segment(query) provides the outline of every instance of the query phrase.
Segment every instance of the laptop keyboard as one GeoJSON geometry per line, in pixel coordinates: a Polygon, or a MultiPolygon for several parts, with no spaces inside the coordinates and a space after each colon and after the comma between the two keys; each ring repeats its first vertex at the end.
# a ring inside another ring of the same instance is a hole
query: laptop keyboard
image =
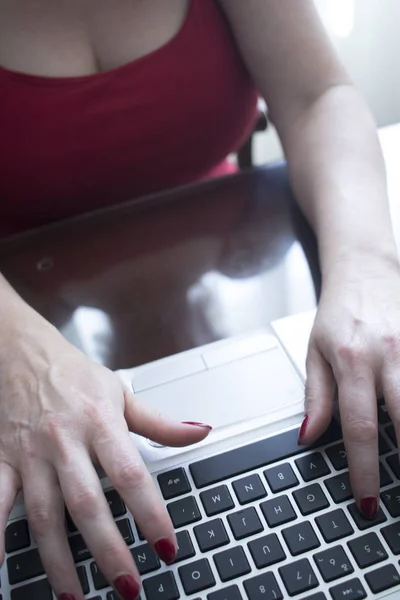
{"type": "MultiPolygon", "coordinates": [[[[142,600],[177,600],[182,597],[197,600],[281,600],[291,597],[313,600],[361,600],[367,597],[375,598],[400,585],[400,470],[395,433],[384,404],[379,402],[381,505],[375,521],[365,520],[358,512],[351,494],[345,451],[340,428],[336,420],[314,447],[304,449],[297,445],[297,428],[158,474],[156,479],[177,533],[179,549],[174,566],[163,565],[144,539],[116,490],[106,491],[106,497],[121,534],[130,549],[143,580],[142,600]]],[[[6,533],[6,560],[1,571],[0,600],[54,600],[27,521],[21,518],[8,525],[6,533]],[[7,594],[3,583],[8,580],[7,594]]],[[[100,571],[70,517],[66,514],[66,525],[71,551],[85,596],[89,600],[116,600],[116,596],[100,571]]]]}

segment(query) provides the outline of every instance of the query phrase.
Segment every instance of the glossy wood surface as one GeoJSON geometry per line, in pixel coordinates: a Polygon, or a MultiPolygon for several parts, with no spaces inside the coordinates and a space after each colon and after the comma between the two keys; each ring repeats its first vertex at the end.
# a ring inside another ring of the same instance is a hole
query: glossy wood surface
{"type": "MultiPolygon", "coordinates": [[[[87,215],[0,241],[0,270],[23,297],[92,358],[114,369],[129,367],[212,341],[267,325],[271,320],[314,307],[319,288],[318,262],[315,239],[295,204],[289,188],[285,165],[272,165],[220,179],[175,190],[87,215]]],[[[394,134],[387,135],[385,156],[389,165],[400,144],[400,126],[394,134]]],[[[393,163],[391,198],[396,206],[400,188],[393,163]]]]}

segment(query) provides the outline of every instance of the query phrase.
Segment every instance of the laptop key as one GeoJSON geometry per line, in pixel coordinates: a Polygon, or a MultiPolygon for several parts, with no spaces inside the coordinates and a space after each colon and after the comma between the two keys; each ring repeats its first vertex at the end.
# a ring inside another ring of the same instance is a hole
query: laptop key
{"type": "Polygon", "coordinates": [[[343,583],[337,585],[329,589],[333,600],[363,600],[367,595],[363,586],[361,582],[358,578],[354,578],[343,583]]]}
{"type": "Polygon", "coordinates": [[[380,488],[384,487],[394,482],[392,478],[389,474],[386,468],[383,464],[384,463],[380,462],[380,488]]]}
{"type": "Polygon", "coordinates": [[[387,453],[391,451],[391,448],[385,438],[379,433],[378,443],[379,447],[379,455],[382,455],[387,453]]]}
{"type": "Polygon", "coordinates": [[[304,481],[309,482],[324,476],[329,475],[331,471],[321,453],[315,452],[316,453],[309,454],[296,460],[295,463],[300,472],[302,477],[304,481]]]}
{"type": "Polygon", "coordinates": [[[201,559],[183,566],[178,569],[179,574],[186,594],[188,595],[196,593],[214,586],[216,582],[207,559],[201,559]]]}
{"type": "Polygon", "coordinates": [[[282,600],[283,596],[273,572],[269,572],[244,581],[244,587],[249,600],[282,600]]]}
{"type": "Polygon", "coordinates": [[[385,527],[380,530],[383,535],[385,540],[389,546],[394,555],[400,555],[400,521],[397,522],[385,527]]]}
{"type": "Polygon", "coordinates": [[[251,507],[228,515],[228,521],[236,541],[244,538],[261,532],[264,528],[260,520],[254,507],[251,507]]]}
{"type": "Polygon", "coordinates": [[[90,569],[93,581],[93,584],[96,590],[100,590],[110,586],[109,582],[106,579],[96,563],[92,562],[90,565],[90,569]]]}
{"type": "Polygon", "coordinates": [[[316,517],[315,521],[319,528],[326,542],[329,543],[334,542],[347,536],[352,534],[354,531],[342,508],[333,511],[320,516],[321,517],[316,517]]]}
{"type": "MultiPolygon", "coordinates": [[[[307,449],[298,445],[299,428],[295,428],[288,431],[223,453],[218,455],[201,460],[190,465],[190,470],[197,488],[201,488],[234,477],[261,467],[267,466],[295,455],[303,454],[307,449]]],[[[340,426],[334,418],[325,433],[312,447],[316,447],[339,440],[342,435],[340,426]]]]}
{"type": "Polygon", "coordinates": [[[47,579],[43,579],[17,588],[11,591],[11,600],[53,600],[53,596],[52,591],[47,579]]]}
{"type": "Polygon", "coordinates": [[[385,459],[395,475],[397,479],[400,479],[400,465],[398,452],[394,454],[390,455],[385,459]]]}
{"type": "Polygon", "coordinates": [[[157,479],[164,499],[168,500],[187,493],[191,491],[191,486],[188,480],[185,470],[182,468],[177,468],[165,473],[160,474],[157,479]]]}
{"type": "Polygon", "coordinates": [[[44,574],[44,570],[38,550],[34,549],[9,557],[7,561],[7,565],[10,585],[13,585],[44,574]]]}
{"type": "Polygon", "coordinates": [[[311,595],[305,596],[303,600],[327,600],[325,594],[322,592],[318,592],[311,595]]]}
{"type": "Polygon", "coordinates": [[[314,484],[302,488],[292,493],[301,512],[305,516],[323,509],[329,507],[329,503],[320,485],[318,484],[314,484]]]}
{"type": "Polygon", "coordinates": [[[310,562],[306,559],[302,559],[278,569],[288,593],[292,596],[308,591],[318,586],[318,581],[312,568],[310,562]]]}
{"type": "Polygon", "coordinates": [[[345,472],[325,480],[324,482],[332,498],[336,504],[343,502],[352,498],[353,494],[351,489],[349,477],[349,472],[345,472]]]}
{"type": "Polygon", "coordinates": [[[241,594],[237,585],[233,585],[218,591],[214,592],[207,595],[207,600],[243,600],[241,594]]]}
{"type": "Polygon", "coordinates": [[[79,578],[82,589],[82,590],[85,595],[89,593],[90,591],[89,583],[85,567],[80,565],[77,569],[78,578],[79,578]]]}
{"type": "Polygon", "coordinates": [[[384,591],[400,584],[400,576],[397,570],[394,565],[388,564],[373,571],[369,572],[364,576],[372,592],[376,594],[384,591]]]}
{"type": "Polygon", "coordinates": [[[105,493],[105,497],[109,505],[112,514],[115,519],[122,516],[126,514],[126,508],[125,504],[116,490],[110,490],[105,493]]]}
{"type": "Polygon", "coordinates": [[[228,489],[226,485],[222,485],[203,492],[200,495],[200,497],[206,513],[210,517],[219,514],[228,510],[234,507],[234,503],[228,489]]]}
{"type": "Polygon", "coordinates": [[[181,531],[177,533],[177,537],[178,551],[174,562],[177,563],[182,561],[195,555],[195,551],[188,531],[181,531]]]}
{"type": "Polygon", "coordinates": [[[150,572],[157,570],[161,566],[160,561],[158,557],[154,552],[148,543],[135,547],[131,548],[131,553],[134,559],[140,574],[140,575],[144,575],[150,572]]]}
{"type": "Polygon", "coordinates": [[[400,486],[396,486],[387,490],[381,494],[381,498],[385,505],[391,516],[395,518],[400,516],[400,486]]]}
{"type": "Polygon", "coordinates": [[[77,534],[68,538],[70,549],[75,563],[83,561],[92,557],[91,553],[86,544],[83,537],[79,534],[77,534]]]}
{"type": "Polygon", "coordinates": [[[320,546],[320,543],[310,523],[305,521],[289,528],[283,529],[282,533],[286,543],[292,555],[296,556],[300,554],[316,548],[320,546]]]}
{"type": "Polygon", "coordinates": [[[299,484],[298,478],[296,476],[293,469],[289,463],[284,463],[284,464],[274,467],[264,471],[264,475],[273,493],[278,493],[286,490],[296,486],[299,484]]]}
{"type": "Polygon", "coordinates": [[[267,493],[261,481],[260,477],[256,474],[253,474],[233,482],[233,487],[239,502],[242,505],[252,501],[260,499],[266,496],[267,493]]]}
{"type": "Polygon", "coordinates": [[[329,582],[346,576],[354,572],[354,570],[344,550],[341,546],[330,547],[327,551],[320,552],[314,555],[314,560],[325,582],[329,582]]]}
{"type": "Polygon", "coordinates": [[[296,519],[296,514],[287,496],[283,495],[264,502],[260,504],[260,507],[269,527],[273,527],[284,524],[293,520],[296,519]]]}
{"type": "Polygon", "coordinates": [[[11,523],[7,528],[5,535],[5,550],[8,554],[16,551],[21,550],[30,546],[30,537],[29,533],[28,524],[26,520],[22,520],[11,523]]]}
{"type": "Polygon", "coordinates": [[[286,555],[282,547],[276,534],[270,534],[260,538],[258,538],[248,543],[248,547],[257,568],[260,569],[273,565],[285,559],[286,555]]]}
{"type": "Polygon", "coordinates": [[[396,448],[397,446],[397,441],[395,429],[393,424],[385,428],[385,432],[388,436],[396,448]]]}
{"type": "Polygon", "coordinates": [[[391,422],[390,416],[388,412],[386,404],[379,404],[377,408],[378,408],[378,420],[380,424],[384,425],[391,422]]]}
{"type": "Polygon", "coordinates": [[[213,557],[215,563],[220,577],[223,582],[225,582],[244,575],[250,572],[251,568],[242,547],[237,546],[216,554],[213,557]]]}
{"type": "Polygon", "coordinates": [[[168,504],[167,508],[175,528],[177,528],[188,525],[201,519],[201,515],[196,500],[192,495],[168,504]]]}
{"type": "Polygon", "coordinates": [[[227,544],[230,541],[223,523],[221,519],[215,519],[194,527],[194,533],[201,551],[202,552],[206,552],[227,544]]]}
{"type": "Polygon", "coordinates": [[[119,530],[122,537],[127,545],[129,546],[133,544],[135,540],[129,520],[130,519],[121,519],[116,521],[116,524],[119,530]]]}
{"type": "Polygon", "coordinates": [[[378,510],[377,516],[373,520],[365,519],[361,514],[358,509],[357,505],[355,503],[348,505],[348,509],[351,515],[357,526],[361,530],[365,530],[374,526],[381,523],[385,522],[387,519],[380,507],[378,510]]]}
{"type": "Polygon", "coordinates": [[[178,600],[180,596],[175,579],[174,575],[170,570],[159,575],[145,579],[143,582],[143,587],[147,598],[161,600],[178,600]]]}
{"type": "Polygon", "coordinates": [[[347,468],[348,464],[347,459],[347,453],[343,442],[339,443],[326,449],[325,451],[333,466],[337,471],[347,468]]]}
{"type": "Polygon", "coordinates": [[[369,533],[348,542],[348,546],[360,568],[366,568],[376,564],[388,558],[388,556],[376,533],[369,533]]]}

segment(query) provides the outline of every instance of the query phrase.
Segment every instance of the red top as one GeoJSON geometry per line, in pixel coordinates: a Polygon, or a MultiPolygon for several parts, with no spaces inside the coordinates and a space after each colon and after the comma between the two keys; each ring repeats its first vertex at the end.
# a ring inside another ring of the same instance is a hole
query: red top
{"type": "Polygon", "coordinates": [[[214,0],[191,0],[188,16],[178,34],[166,45],[146,56],[108,72],[73,78],[52,78],[17,73],[0,67],[0,236],[181,184],[230,171],[225,158],[231,151],[238,149],[253,127],[256,113],[257,92],[241,60],[225,19],[214,0]]]}

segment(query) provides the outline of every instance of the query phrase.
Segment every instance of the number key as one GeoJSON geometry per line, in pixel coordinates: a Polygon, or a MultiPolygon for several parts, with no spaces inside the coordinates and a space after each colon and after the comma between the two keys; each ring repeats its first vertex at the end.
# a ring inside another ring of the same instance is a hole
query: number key
{"type": "Polygon", "coordinates": [[[314,559],[319,570],[325,582],[329,582],[345,576],[353,572],[354,570],[345,552],[341,546],[336,546],[314,555],[314,559]]]}
{"type": "Polygon", "coordinates": [[[244,586],[249,600],[282,600],[283,596],[273,573],[269,572],[244,581],[244,586]]]}
{"type": "Polygon", "coordinates": [[[369,567],[386,559],[388,556],[376,533],[370,533],[360,537],[359,537],[347,543],[359,567],[364,568],[369,567]]]}
{"type": "Polygon", "coordinates": [[[290,596],[305,592],[318,586],[318,581],[308,560],[306,559],[302,559],[278,569],[286,588],[290,596]]]}

